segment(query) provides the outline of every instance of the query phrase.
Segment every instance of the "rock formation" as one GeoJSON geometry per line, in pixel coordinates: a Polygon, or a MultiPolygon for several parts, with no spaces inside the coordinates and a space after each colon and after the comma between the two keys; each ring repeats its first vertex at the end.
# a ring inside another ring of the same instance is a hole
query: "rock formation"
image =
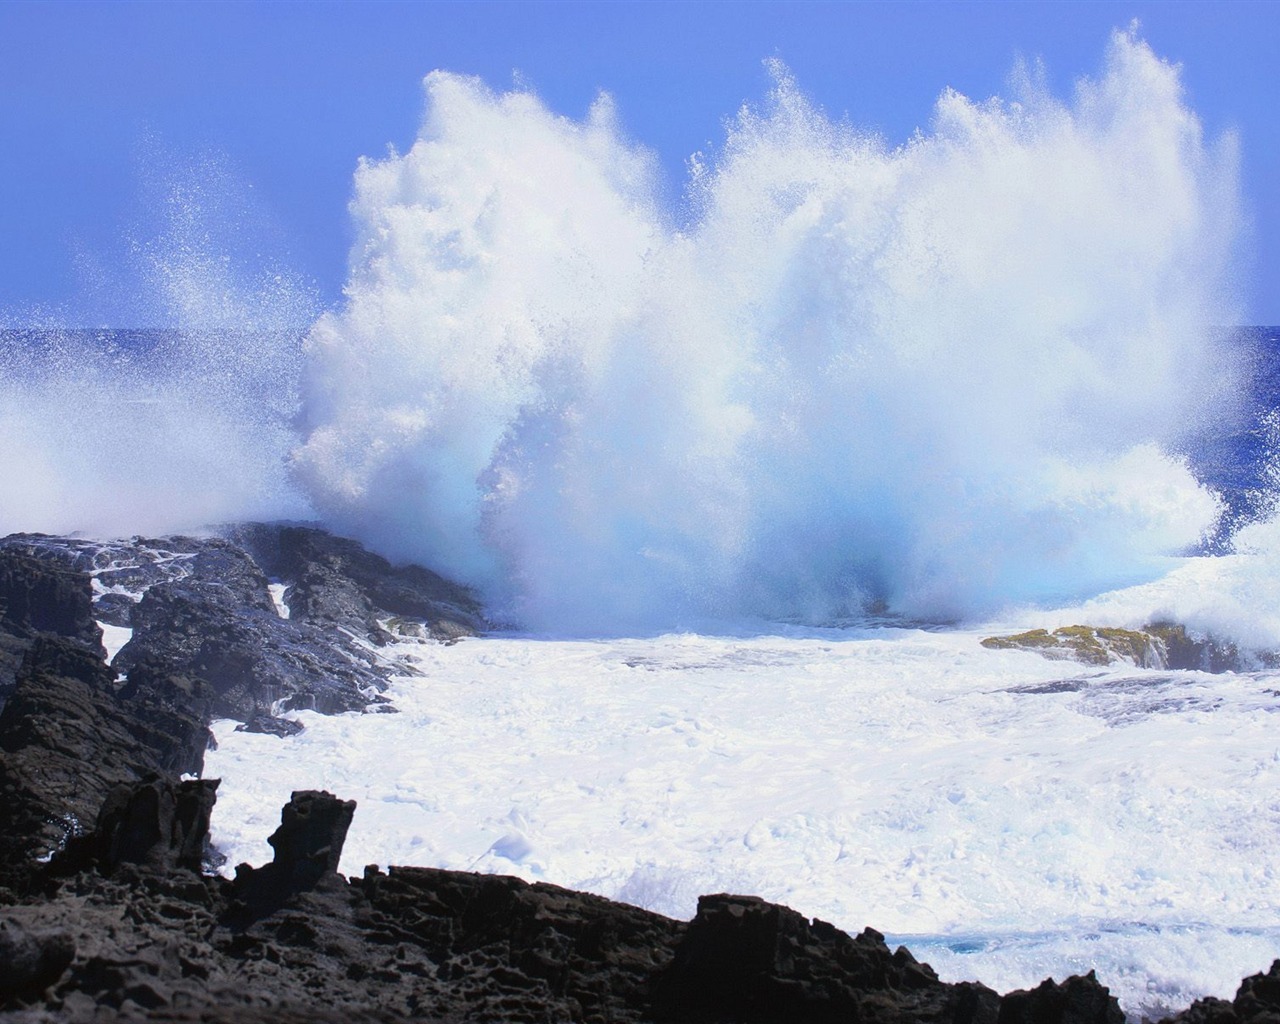
{"type": "MultiPolygon", "coordinates": [[[[872,928],[856,936],[750,896],[706,895],[689,924],[585,894],[511,878],[420,868],[369,869],[351,880],[335,872],[356,805],[324,792],[295,792],[271,838],[274,860],[258,869],[240,865],[233,880],[209,874],[208,832],[218,781],[199,779],[211,716],[231,714],[258,731],[283,732],[294,726],[272,712],[303,703],[330,710],[375,706],[382,681],[395,667],[378,652],[390,632],[449,640],[484,624],[469,594],[422,570],[393,567],[355,545],[308,528],[251,526],[218,538],[98,543],[19,535],[0,544],[0,1022],[188,1021],[193,1022],[579,1022],[941,1024],[1120,1024],[1116,1001],[1092,974],[1001,996],[977,983],[946,984],[902,947],[892,952],[872,928]],[[96,620],[134,633],[108,666],[96,620]],[[284,590],[284,617],[270,587],[284,590]]],[[[1203,1000],[1175,1019],[1181,1024],[1271,1024],[1280,1019],[1279,963],[1245,981],[1234,1002],[1203,1000]]]]}
{"type": "Polygon", "coordinates": [[[980,642],[989,649],[1032,651],[1052,660],[1072,660],[1088,665],[1127,663],[1138,667],[1162,670],[1196,670],[1216,673],[1260,667],[1274,667],[1280,660],[1276,653],[1263,651],[1242,652],[1234,645],[1209,636],[1192,634],[1181,624],[1161,622],[1146,625],[1140,630],[1080,625],[1065,626],[1053,630],[1035,629],[1016,634],[987,637],[980,642]]]}

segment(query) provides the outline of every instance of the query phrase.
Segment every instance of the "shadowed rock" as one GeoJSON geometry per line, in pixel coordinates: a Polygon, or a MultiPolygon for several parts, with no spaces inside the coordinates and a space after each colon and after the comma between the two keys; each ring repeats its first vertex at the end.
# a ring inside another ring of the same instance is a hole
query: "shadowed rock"
{"type": "Polygon", "coordinates": [[[998,1024],[1124,1024],[1126,1018],[1107,988],[1099,983],[1094,972],[1090,971],[1086,976],[1072,976],[1059,984],[1048,978],[1033,990],[1009,992],[1001,1002],[998,1024]]]}
{"type": "Polygon", "coordinates": [[[822,921],[809,921],[793,910],[755,898],[722,894],[700,897],[697,914],[677,947],[672,965],[656,981],[654,1007],[656,1020],[695,1024],[732,1020],[750,1024],[789,1020],[828,1024],[851,1021],[946,1021],[961,1024],[995,1024],[1000,997],[982,985],[943,985],[929,966],[918,963],[904,947],[891,954],[880,933],[868,928],[855,938],[822,921]]]}
{"type": "Polygon", "coordinates": [[[343,801],[324,791],[293,792],[290,802],[282,810],[281,824],[268,840],[274,851],[273,862],[257,869],[241,864],[236,871],[235,888],[242,906],[236,915],[244,919],[255,919],[276,910],[292,895],[315,888],[324,878],[336,879],[343,846],[356,806],[355,801],[343,801]]]}
{"type": "Polygon", "coordinates": [[[1233,1001],[1211,998],[1196,1001],[1184,1012],[1168,1019],[1165,1024],[1268,1024],[1280,1023],[1280,960],[1275,960],[1267,972],[1255,974],[1243,980],[1233,1001]]]}
{"type": "Polygon", "coordinates": [[[136,783],[117,786],[108,795],[99,813],[93,832],[85,836],[73,838],[53,863],[52,871],[67,873],[93,865],[108,873],[122,864],[133,864],[160,872],[181,868],[196,872],[201,870],[208,848],[209,825],[219,780],[174,780],[151,774],[136,783]]]}
{"type": "Polygon", "coordinates": [[[471,592],[416,564],[396,566],[351,540],[310,527],[267,524],[250,524],[233,529],[228,535],[244,544],[269,574],[289,582],[285,595],[291,619],[353,631],[376,643],[385,643],[394,632],[408,629],[413,622],[421,623],[432,638],[448,641],[480,633],[486,628],[481,607],[471,592]]]}
{"type": "Polygon", "coordinates": [[[110,791],[121,783],[132,783],[152,773],[175,775],[200,770],[209,733],[205,723],[206,705],[199,683],[146,673],[117,692],[114,672],[96,655],[74,641],[41,634],[36,638],[21,667],[14,693],[0,714],[0,884],[23,888],[36,861],[61,848],[69,839],[86,831],[110,791]]]}
{"type": "Polygon", "coordinates": [[[91,586],[88,576],[72,568],[68,560],[34,554],[24,544],[6,542],[0,549],[0,706],[12,691],[23,657],[36,636],[42,633],[59,634],[93,651],[101,652],[101,631],[94,619],[91,586]]]}
{"type": "Polygon", "coordinates": [[[16,921],[0,918],[0,1001],[13,997],[38,995],[58,980],[72,961],[75,954],[75,946],[71,936],[64,932],[31,932],[16,921]]]}

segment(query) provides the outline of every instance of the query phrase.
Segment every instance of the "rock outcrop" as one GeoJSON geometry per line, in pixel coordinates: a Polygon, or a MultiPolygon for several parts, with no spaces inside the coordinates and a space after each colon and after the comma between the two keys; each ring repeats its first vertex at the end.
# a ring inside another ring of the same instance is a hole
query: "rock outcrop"
{"type": "Polygon", "coordinates": [[[0,547],[0,705],[11,692],[24,656],[38,635],[54,634],[83,645],[88,650],[101,652],[101,630],[95,621],[89,577],[71,567],[66,561],[55,557],[40,557],[34,553],[15,548],[0,547]]]}
{"type": "Polygon", "coordinates": [[[1262,667],[1274,667],[1280,660],[1274,652],[1257,651],[1243,652],[1234,645],[1209,636],[1192,634],[1181,624],[1161,622],[1146,625],[1141,630],[1081,625],[1061,627],[1053,630],[1035,629],[1020,633],[984,638],[980,643],[989,649],[1030,651],[1055,660],[1070,660],[1097,666],[1119,663],[1160,670],[1196,670],[1216,673],[1262,667]]]}
{"type": "Polygon", "coordinates": [[[114,673],[98,655],[72,640],[42,634],[34,641],[18,673],[15,689],[0,715],[0,885],[24,889],[34,864],[89,828],[106,797],[116,786],[155,774],[171,777],[200,771],[208,739],[207,702],[200,682],[144,671],[120,689],[114,673]]]}
{"type": "Polygon", "coordinates": [[[601,898],[513,878],[420,868],[367,869],[361,878],[347,880],[334,871],[355,805],[326,793],[295,793],[272,840],[276,859],[260,869],[241,866],[234,881],[199,874],[195,855],[207,830],[216,784],[148,779],[112,792],[93,830],[44,868],[40,896],[0,907],[0,954],[10,948],[12,967],[0,967],[0,1020],[399,1021],[660,1022],[706,1024],[725,1022],[934,1022],[938,1024],[1118,1024],[1120,1011],[1106,989],[1090,976],[1005,997],[977,984],[948,985],[901,947],[892,953],[873,929],[856,936],[753,897],[705,896],[688,924],[601,898]]]}
{"type": "Polygon", "coordinates": [[[380,623],[395,618],[414,623],[418,635],[456,637],[483,625],[478,606],[468,592],[424,570],[393,566],[355,544],[308,527],[253,525],[232,530],[244,543],[222,537],[142,539],[109,542],[19,534],[0,540],[0,885],[25,890],[33,866],[86,830],[111,790],[153,776],[171,779],[201,772],[211,718],[235,717],[251,730],[289,736],[302,727],[278,716],[283,710],[309,708],[328,713],[386,707],[381,691],[392,673],[412,670],[378,652],[390,634],[380,623]],[[301,615],[283,615],[271,593],[273,573],[288,573],[275,588],[298,593],[301,615]],[[100,622],[132,633],[108,666],[100,622]],[[339,599],[343,595],[359,597],[354,612],[339,599]]]}

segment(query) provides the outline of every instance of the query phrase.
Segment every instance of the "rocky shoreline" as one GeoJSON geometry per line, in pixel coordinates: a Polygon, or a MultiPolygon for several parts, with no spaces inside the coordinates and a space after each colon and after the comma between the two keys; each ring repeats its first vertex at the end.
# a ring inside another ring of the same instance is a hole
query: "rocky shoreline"
{"type": "MultiPolygon", "coordinates": [[[[689,923],[589,895],[506,877],[418,868],[367,869],[363,877],[346,879],[335,872],[355,804],[326,793],[295,792],[272,839],[274,862],[226,879],[210,873],[218,854],[207,845],[218,781],[199,779],[212,718],[236,718],[248,729],[284,733],[298,726],[278,714],[298,707],[327,712],[392,710],[381,694],[390,675],[405,671],[386,648],[398,634],[448,642],[486,629],[482,608],[471,594],[422,568],[393,566],[354,543],[307,526],[248,524],[205,538],[174,537],[111,543],[18,534],[0,541],[0,1021],[396,1021],[949,1022],[971,1024],[1119,1024],[1124,1016],[1092,973],[1002,996],[977,983],[946,984],[902,947],[892,952],[872,928],[856,936],[748,896],[706,895],[689,923]]],[[[1187,1024],[1280,1021],[1280,960],[1265,974],[1245,979],[1234,1002],[1202,1000],[1173,1019],[1187,1024]]]]}

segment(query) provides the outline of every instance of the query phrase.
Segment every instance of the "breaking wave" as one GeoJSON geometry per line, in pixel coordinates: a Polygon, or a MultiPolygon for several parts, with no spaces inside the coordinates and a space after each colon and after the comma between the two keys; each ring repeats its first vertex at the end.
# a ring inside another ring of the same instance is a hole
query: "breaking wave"
{"type": "Polygon", "coordinates": [[[360,163],[351,206],[356,232],[344,305],[316,321],[305,342],[300,430],[290,469],[324,520],[396,557],[414,558],[473,583],[517,621],[543,630],[614,631],[756,615],[826,621],[882,610],[936,620],[979,616],[1013,603],[1070,600],[1152,577],[1211,528],[1219,502],[1193,478],[1184,457],[1199,431],[1234,414],[1235,370],[1220,325],[1239,321],[1232,281],[1239,222],[1235,140],[1208,140],[1185,101],[1178,73],[1131,33],[1114,34],[1101,73],[1059,100],[1029,71],[1015,74],[1010,98],[976,102],[949,90],[939,98],[929,130],[896,147],[822,114],[778,65],[767,103],[738,113],[719,152],[692,160],[684,206],[664,209],[654,158],[627,139],[607,96],[581,122],[554,114],[529,92],[494,93],[477,80],[439,71],[427,77],[425,123],[410,151],[360,163]]]}

